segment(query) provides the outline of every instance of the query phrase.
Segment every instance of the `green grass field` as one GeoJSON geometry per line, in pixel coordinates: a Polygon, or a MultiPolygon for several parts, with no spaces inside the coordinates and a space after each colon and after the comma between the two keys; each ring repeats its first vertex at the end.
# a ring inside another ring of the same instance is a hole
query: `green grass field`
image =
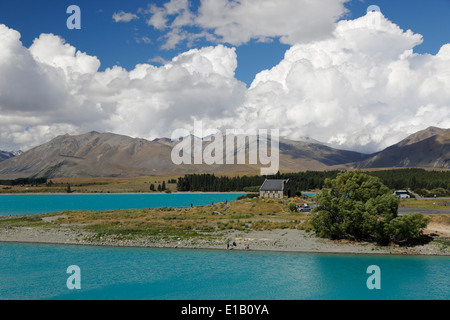
{"type": "Polygon", "coordinates": [[[423,209],[434,209],[449,210],[449,214],[450,212],[450,199],[447,200],[443,199],[409,199],[407,200],[402,200],[400,203],[400,207],[408,208],[423,209]]]}

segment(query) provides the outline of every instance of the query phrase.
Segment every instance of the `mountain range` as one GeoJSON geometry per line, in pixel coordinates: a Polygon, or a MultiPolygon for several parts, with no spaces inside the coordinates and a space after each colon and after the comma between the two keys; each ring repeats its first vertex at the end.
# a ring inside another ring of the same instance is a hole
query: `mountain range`
{"type": "MultiPolygon", "coordinates": [[[[59,136],[46,143],[36,147],[16,156],[9,152],[0,152],[0,178],[7,179],[22,177],[115,177],[199,173],[259,173],[260,165],[242,164],[226,164],[222,165],[190,164],[175,165],[171,159],[172,148],[178,143],[166,138],[156,139],[152,141],[110,133],[99,133],[95,131],[80,135],[65,135],[59,136]]],[[[315,140],[295,141],[280,137],[280,172],[294,172],[308,170],[320,170],[366,168],[415,167],[450,169],[450,130],[431,127],[414,134],[394,145],[374,154],[366,154],[332,148],[315,140]]],[[[204,148],[211,142],[202,142],[204,148]]],[[[199,138],[191,136],[191,142],[199,138]]],[[[244,148],[249,148],[248,142],[244,148]]]]}

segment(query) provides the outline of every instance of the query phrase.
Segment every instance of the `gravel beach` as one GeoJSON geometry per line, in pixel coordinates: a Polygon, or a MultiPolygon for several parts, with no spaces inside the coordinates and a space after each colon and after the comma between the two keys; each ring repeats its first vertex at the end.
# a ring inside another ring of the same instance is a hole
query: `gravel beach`
{"type": "Polygon", "coordinates": [[[5,227],[0,229],[0,242],[10,242],[56,244],[84,245],[105,246],[130,247],[164,248],[209,249],[227,250],[227,242],[229,240],[230,250],[245,250],[248,244],[249,250],[287,252],[322,253],[343,254],[426,255],[450,256],[450,247],[435,241],[422,245],[410,247],[392,246],[381,247],[371,243],[344,241],[334,241],[315,237],[313,232],[308,232],[300,230],[285,229],[281,230],[241,232],[237,231],[220,231],[214,233],[213,237],[206,239],[192,239],[172,238],[144,237],[131,240],[123,240],[112,237],[102,238],[95,237],[95,235],[84,231],[75,231],[68,228],[5,227]]]}

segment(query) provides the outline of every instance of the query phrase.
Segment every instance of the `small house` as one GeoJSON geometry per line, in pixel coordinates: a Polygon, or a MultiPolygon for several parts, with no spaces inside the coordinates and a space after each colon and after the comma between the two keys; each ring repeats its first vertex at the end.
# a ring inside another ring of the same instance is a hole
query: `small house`
{"type": "Polygon", "coordinates": [[[294,196],[295,192],[293,189],[291,181],[288,179],[282,179],[278,180],[272,179],[266,179],[260,189],[259,189],[261,197],[277,199],[281,199],[285,196],[290,197],[294,196]]]}

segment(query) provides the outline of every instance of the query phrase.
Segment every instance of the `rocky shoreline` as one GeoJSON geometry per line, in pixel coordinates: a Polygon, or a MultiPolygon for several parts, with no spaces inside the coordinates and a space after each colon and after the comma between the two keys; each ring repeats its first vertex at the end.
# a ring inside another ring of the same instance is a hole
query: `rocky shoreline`
{"type": "Polygon", "coordinates": [[[435,241],[422,245],[408,247],[396,246],[381,247],[372,243],[345,241],[335,241],[318,238],[313,233],[300,230],[284,229],[279,229],[268,231],[252,231],[248,232],[234,231],[219,231],[205,238],[190,238],[186,239],[174,237],[144,237],[125,239],[112,236],[104,237],[99,237],[95,234],[70,228],[18,227],[5,227],[0,229],[0,242],[11,242],[45,244],[83,245],[98,246],[127,247],[158,248],[201,249],[227,250],[227,242],[229,242],[229,249],[238,250],[246,250],[246,245],[253,251],[297,252],[306,253],[347,254],[416,255],[439,256],[450,256],[450,247],[435,241]]]}

